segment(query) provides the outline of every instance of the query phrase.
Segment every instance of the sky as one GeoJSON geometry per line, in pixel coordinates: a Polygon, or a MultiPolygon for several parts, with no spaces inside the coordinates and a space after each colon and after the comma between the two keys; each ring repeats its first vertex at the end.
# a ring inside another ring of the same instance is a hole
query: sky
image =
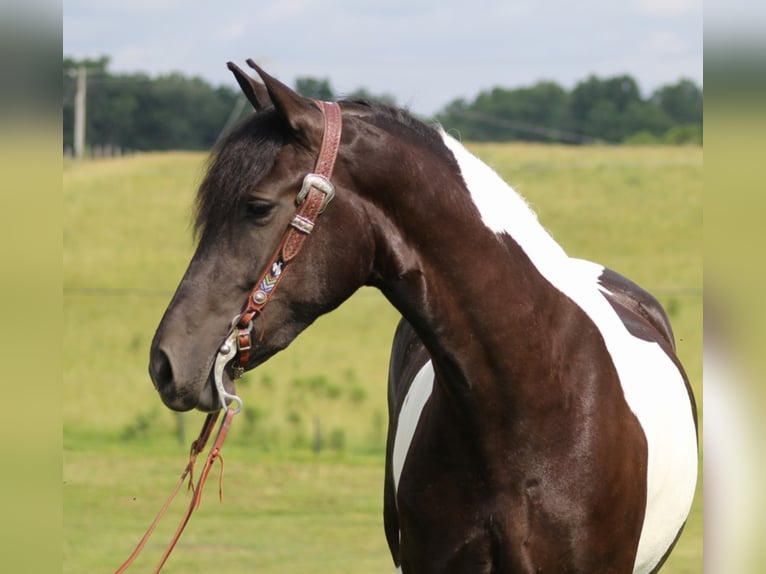
{"type": "Polygon", "coordinates": [[[329,79],[335,92],[341,96],[362,87],[374,94],[388,93],[415,114],[431,115],[458,97],[471,101],[482,89],[527,87],[541,80],[552,80],[569,89],[593,73],[601,78],[627,73],[635,78],[645,96],[657,88],[685,77],[703,85],[703,33],[702,0],[474,0],[388,0],[381,2],[358,0],[199,1],[193,0],[63,0],[63,55],[75,58],[109,56],[111,73],[146,72],[153,76],[172,72],[201,77],[215,85],[238,86],[225,65],[230,59],[246,69],[245,60],[252,57],[270,74],[291,85],[301,75],[329,79]]]}

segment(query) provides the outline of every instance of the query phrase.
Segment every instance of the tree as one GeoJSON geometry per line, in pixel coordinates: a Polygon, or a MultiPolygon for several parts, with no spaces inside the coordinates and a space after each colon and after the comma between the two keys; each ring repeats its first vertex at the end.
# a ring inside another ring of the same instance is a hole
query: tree
{"type": "Polygon", "coordinates": [[[624,119],[623,130],[621,136],[617,141],[624,141],[627,137],[640,132],[648,132],[655,136],[659,137],[667,131],[673,124],[673,120],[659,107],[650,102],[641,100],[630,104],[623,113],[624,119]]]}
{"type": "Polygon", "coordinates": [[[658,106],[675,122],[680,124],[695,123],[701,123],[703,115],[703,94],[701,89],[689,79],[682,79],[675,84],[664,86],[656,90],[651,97],[651,101],[658,106]]]}
{"type": "MultiPolygon", "coordinates": [[[[578,83],[570,92],[553,81],[541,81],[531,86],[510,89],[498,86],[481,92],[472,101],[462,98],[451,101],[435,117],[446,130],[456,130],[465,141],[532,141],[579,143],[595,140],[611,142],[663,140],[672,143],[701,142],[702,122],[702,90],[687,78],[660,88],[647,99],[642,99],[637,82],[628,74],[603,79],[593,75],[578,83]]],[[[241,94],[232,87],[213,87],[202,79],[175,74],[152,77],[145,74],[113,74],[108,71],[109,58],[81,59],[63,58],[63,111],[64,145],[72,147],[75,71],[84,65],[88,70],[86,130],[90,146],[107,145],[138,150],[177,149],[209,149],[219,137],[241,94]]],[[[296,80],[296,89],[306,97],[333,101],[336,96],[328,78],[301,77],[296,80]]],[[[373,99],[392,105],[397,105],[391,94],[374,95],[361,86],[348,96],[356,98],[373,99]]]]}
{"type": "Polygon", "coordinates": [[[573,120],[573,128],[580,133],[599,137],[614,142],[619,141],[626,135],[624,122],[622,116],[630,109],[635,110],[637,105],[642,101],[637,82],[631,76],[622,75],[604,79],[591,75],[585,80],[577,84],[574,88],[571,95],[571,116],[573,120]],[[615,123],[624,124],[618,127],[615,123]]]}
{"type": "Polygon", "coordinates": [[[591,110],[602,99],[603,93],[603,86],[601,81],[596,77],[592,75],[585,80],[578,83],[571,92],[570,113],[576,128],[580,131],[584,130],[591,110]]]}
{"type": "Polygon", "coordinates": [[[215,88],[199,78],[188,78],[178,73],[152,78],[145,74],[112,74],[108,72],[108,58],[77,61],[66,57],[63,62],[64,92],[63,112],[64,146],[71,146],[73,138],[73,109],[74,79],[71,72],[82,66],[88,67],[86,130],[88,144],[92,147],[108,145],[137,150],[178,149],[209,149],[216,141],[238,97],[238,92],[229,87],[215,88]]]}
{"type": "Polygon", "coordinates": [[[547,81],[542,81],[530,87],[507,89],[498,87],[480,93],[471,104],[462,99],[457,99],[447,105],[437,118],[444,126],[459,131],[464,139],[487,141],[519,140],[524,141],[561,141],[571,139],[567,133],[571,123],[569,115],[569,94],[558,83],[547,81]]]}
{"type": "Polygon", "coordinates": [[[602,81],[603,86],[602,91],[602,98],[607,100],[613,102],[616,108],[619,112],[623,112],[632,104],[641,102],[641,97],[637,82],[630,75],[622,75],[611,78],[602,81]]]}
{"type": "Polygon", "coordinates": [[[703,139],[702,129],[700,125],[694,124],[684,124],[680,125],[677,125],[671,128],[665,133],[663,138],[665,143],[676,145],[702,145],[703,139]]]}

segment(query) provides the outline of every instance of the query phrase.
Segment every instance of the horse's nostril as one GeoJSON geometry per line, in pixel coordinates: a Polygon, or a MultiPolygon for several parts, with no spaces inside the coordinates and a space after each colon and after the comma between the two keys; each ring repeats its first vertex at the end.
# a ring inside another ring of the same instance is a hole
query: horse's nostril
{"type": "Polygon", "coordinates": [[[150,375],[155,387],[159,390],[171,384],[173,380],[173,372],[170,360],[164,351],[160,349],[155,349],[152,354],[149,369],[150,375]]]}

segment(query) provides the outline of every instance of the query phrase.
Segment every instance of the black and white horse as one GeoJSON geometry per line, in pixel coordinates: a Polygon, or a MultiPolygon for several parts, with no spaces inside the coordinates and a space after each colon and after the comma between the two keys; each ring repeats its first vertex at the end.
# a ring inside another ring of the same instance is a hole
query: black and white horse
{"type": "Polygon", "coordinates": [[[675,354],[673,335],[665,313],[653,297],[626,278],[595,263],[570,258],[540,224],[529,206],[500,177],[450,136],[396,109],[359,100],[328,104],[305,99],[252,64],[263,84],[229,65],[256,111],[218,145],[198,195],[198,248],[157,331],[151,350],[150,373],[163,401],[169,408],[212,410],[220,405],[211,370],[222,342],[238,330],[257,334],[223,371],[223,386],[233,393],[236,368],[253,369],[286,346],[319,316],[337,307],[363,284],[377,287],[404,316],[393,342],[388,390],[390,412],[384,502],[386,536],[396,568],[403,573],[656,572],[667,557],[689,514],[697,478],[696,411],[688,380],[675,354]],[[294,206],[305,176],[315,171],[327,130],[339,132],[330,170],[334,200],[307,215],[294,206]],[[293,240],[301,242],[300,253],[284,253],[293,240]]]}

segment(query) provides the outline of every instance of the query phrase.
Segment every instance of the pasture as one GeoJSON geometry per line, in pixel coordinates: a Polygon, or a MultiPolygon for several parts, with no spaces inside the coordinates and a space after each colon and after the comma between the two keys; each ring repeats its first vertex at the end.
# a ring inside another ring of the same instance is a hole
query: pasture
{"type": "MultiPolygon", "coordinates": [[[[204,154],[164,153],[64,165],[63,242],[64,325],[63,426],[64,572],[110,571],[127,556],[164,500],[185,463],[186,452],[204,417],[198,413],[176,415],[163,408],[146,372],[152,335],[193,251],[191,220],[193,195],[204,171],[204,154]]],[[[393,571],[381,524],[388,350],[399,315],[375,290],[362,289],[339,309],[317,321],[284,352],[244,378],[238,386],[246,408],[236,419],[225,450],[224,504],[218,504],[212,479],[202,503],[165,569],[169,572],[379,572],[393,571]]],[[[657,296],[671,315],[679,352],[694,386],[701,414],[702,398],[702,149],[691,147],[580,147],[486,144],[469,147],[491,165],[531,203],[542,223],[571,255],[601,262],[637,281],[657,296]]],[[[664,571],[669,574],[702,572],[702,482],[688,525],[664,571]]],[[[134,568],[138,573],[156,562],[183,511],[184,501],[178,501],[134,568]]]]}

